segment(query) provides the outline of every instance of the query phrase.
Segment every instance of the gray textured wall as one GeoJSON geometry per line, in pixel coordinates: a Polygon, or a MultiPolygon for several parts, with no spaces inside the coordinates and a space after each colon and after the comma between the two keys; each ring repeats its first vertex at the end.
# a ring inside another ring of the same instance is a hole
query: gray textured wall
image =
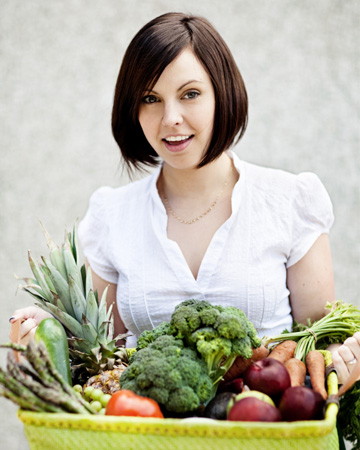
{"type": "MultiPolygon", "coordinates": [[[[359,119],[360,91],[359,84],[360,44],[359,35],[360,3],[356,0],[256,0],[207,1],[115,0],[90,1],[86,0],[0,0],[0,142],[1,146],[0,233],[1,320],[0,342],[8,341],[8,319],[14,309],[30,304],[32,300],[23,293],[15,294],[18,283],[12,275],[30,275],[26,252],[30,248],[36,257],[47,252],[37,218],[41,218],[58,243],[62,241],[64,226],[70,226],[85,213],[89,197],[94,189],[106,183],[114,186],[128,182],[119,169],[119,155],[110,130],[110,113],[114,86],[121,58],[128,43],[140,26],[158,14],[173,10],[202,14],[214,23],[230,46],[243,74],[250,98],[250,123],[246,134],[236,151],[245,160],[294,172],[311,170],[318,174],[332,197],[336,219],[331,235],[336,281],[337,297],[360,305],[360,259],[359,119]]],[[[28,449],[21,424],[16,417],[16,407],[6,400],[0,400],[0,449],[28,449]]],[[[6,360],[1,352],[0,363],[6,360]]]]}

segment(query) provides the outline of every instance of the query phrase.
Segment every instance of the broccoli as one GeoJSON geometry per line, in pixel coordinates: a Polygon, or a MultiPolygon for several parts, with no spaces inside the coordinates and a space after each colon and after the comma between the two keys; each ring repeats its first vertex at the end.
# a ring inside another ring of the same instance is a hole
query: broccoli
{"type": "Polygon", "coordinates": [[[248,359],[252,354],[252,349],[260,346],[261,342],[252,323],[248,319],[244,312],[234,307],[226,306],[212,305],[208,302],[191,299],[177,305],[171,317],[169,330],[175,337],[183,340],[186,345],[196,349],[206,363],[209,375],[215,384],[219,383],[221,379],[234,362],[238,355],[248,359]]]}
{"type": "MultiPolygon", "coordinates": [[[[152,345],[152,352],[158,350],[158,341],[160,336],[162,339],[159,343],[161,347],[162,357],[166,356],[169,363],[177,360],[179,352],[182,356],[187,352],[187,358],[197,362],[199,357],[205,364],[207,374],[213,382],[213,393],[223,377],[238,356],[248,359],[252,356],[252,349],[261,346],[261,341],[253,325],[248,319],[244,312],[234,307],[228,306],[213,305],[206,301],[191,299],[181,303],[176,306],[169,322],[163,322],[151,331],[145,331],[139,336],[137,350],[145,349],[152,345]],[[171,347],[180,346],[180,342],[182,347],[176,351],[171,347]],[[169,348],[165,350],[166,338],[169,348]]],[[[189,387],[193,387],[185,370],[183,374],[189,387]]],[[[137,352],[129,359],[131,364],[137,352]]],[[[173,380],[169,380],[170,385],[173,380]]],[[[167,403],[162,400],[162,404],[167,403]]]]}
{"type": "Polygon", "coordinates": [[[139,395],[152,398],[166,411],[176,413],[187,413],[195,410],[201,405],[209,401],[215,394],[213,383],[208,374],[206,363],[197,355],[195,350],[184,347],[183,341],[170,335],[163,335],[158,338],[133,354],[128,367],[121,376],[121,388],[131,390],[139,395]]]}

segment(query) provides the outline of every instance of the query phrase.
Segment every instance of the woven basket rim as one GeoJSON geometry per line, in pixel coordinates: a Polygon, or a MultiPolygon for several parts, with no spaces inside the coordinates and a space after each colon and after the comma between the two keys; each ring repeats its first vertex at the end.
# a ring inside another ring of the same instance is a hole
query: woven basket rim
{"type": "Polygon", "coordinates": [[[139,434],[189,436],[206,437],[216,436],[221,437],[269,437],[276,439],[325,436],[331,433],[336,424],[337,406],[331,403],[327,409],[325,418],[320,420],[289,422],[237,422],[198,418],[192,419],[165,419],[134,417],[124,417],[56,413],[42,413],[19,410],[18,417],[25,426],[43,427],[53,429],[84,430],[110,432],[119,432],[129,434],[139,434]]]}

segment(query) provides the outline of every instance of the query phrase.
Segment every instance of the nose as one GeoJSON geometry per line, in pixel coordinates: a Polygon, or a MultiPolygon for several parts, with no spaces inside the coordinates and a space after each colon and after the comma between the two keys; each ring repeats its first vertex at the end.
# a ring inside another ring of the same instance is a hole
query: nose
{"type": "Polygon", "coordinates": [[[183,117],[181,107],[178,103],[174,102],[170,102],[165,104],[164,105],[162,123],[165,126],[169,126],[180,125],[183,121],[183,117]]]}

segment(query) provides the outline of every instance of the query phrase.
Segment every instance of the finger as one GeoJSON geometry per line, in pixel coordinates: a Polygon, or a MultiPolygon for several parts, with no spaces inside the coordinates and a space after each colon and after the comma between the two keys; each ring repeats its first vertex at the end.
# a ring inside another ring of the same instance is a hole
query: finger
{"type": "Polygon", "coordinates": [[[337,351],[338,351],[338,353],[343,359],[345,363],[350,361],[354,359],[355,357],[355,356],[350,347],[346,345],[342,345],[337,351]]]}
{"type": "Polygon", "coordinates": [[[20,329],[20,338],[22,341],[30,331],[37,326],[37,322],[34,319],[30,318],[29,318],[22,323],[20,329]]]}
{"type": "Polygon", "coordinates": [[[360,359],[360,347],[359,343],[356,338],[355,336],[348,338],[344,341],[344,345],[348,347],[352,352],[357,359],[360,359]]]}
{"type": "Polygon", "coordinates": [[[13,316],[9,319],[11,323],[12,323],[18,320],[25,320],[30,318],[34,318],[38,312],[39,308],[35,306],[30,306],[28,307],[22,308],[14,311],[14,312],[13,316]]]}
{"type": "Polygon", "coordinates": [[[35,327],[30,330],[25,336],[21,338],[20,343],[20,345],[27,345],[29,342],[30,341],[34,339],[35,334],[37,327],[36,325],[35,327]]]}
{"type": "Polygon", "coordinates": [[[348,378],[349,374],[348,368],[347,367],[343,359],[339,354],[337,350],[332,353],[332,358],[334,366],[337,372],[338,382],[340,384],[342,384],[348,378]]]}
{"type": "Polygon", "coordinates": [[[20,320],[16,320],[11,323],[10,331],[9,335],[10,341],[17,344],[18,342],[19,344],[20,336],[20,330],[21,322],[20,320]]]}
{"type": "Polygon", "coordinates": [[[353,336],[357,341],[360,347],[360,332],[356,332],[353,336]]]}

